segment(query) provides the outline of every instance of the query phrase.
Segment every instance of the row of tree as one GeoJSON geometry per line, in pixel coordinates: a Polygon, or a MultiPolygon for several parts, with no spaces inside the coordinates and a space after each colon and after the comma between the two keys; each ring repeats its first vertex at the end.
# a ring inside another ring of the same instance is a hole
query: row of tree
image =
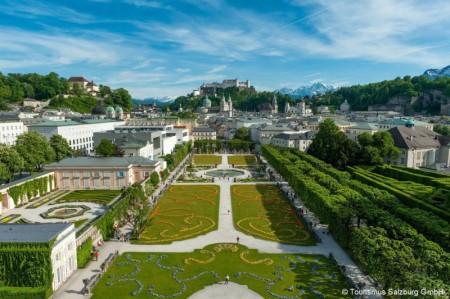
{"type": "Polygon", "coordinates": [[[51,137],[49,141],[46,140],[44,136],[34,131],[29,131],[17,136],[16,144],[13,146],[9,146],[4,144],[0,144],[0,179],[6,182],[10,182],[15,174],[25,171],[32,173],[31,172],[42,169],[42,165],[58,161],[73,153],[66,139],[60,135],[56,134],[51,137]]]}
{"type": "Polygon", "coordinates": [[[348,173],[341,173],[323,162],[297,150],[282,149],[278,150],[268,145],[263,145],[263,154],[275,169],[285,178],[306,204],[320,219],[324,223],[328,224],[330,230],[342,246],[348,247],[353,256],[370,274],[374,276],[387,288],[415,289],[419,288],[432,289],[441,288],[449,291],[448,287],[450,270],[449,255],[437,244],[428,240],[422,235],[417,233],[414,227],[392,215],[390,211],[382,209],[372,200],[382,194],[387,194],[379,191],[373,193],[368,185],[363,195],[353,184],[348,173]]]}
{"type": "Polygon", "coordinates": [[[325,119],[319,126],[319,130],[308,149],[308,153],[340,169],[346,168],[344,166],[361,164],[374,165],[383,164],[385,156],[396,158],[400,153],[399,149],[394,146],[394,141],[389,132],[385,131],[381,132],[377,132],[372,135],[365,133],[358,135],[357,142],[347,137],[345,133],[341,132],[332,119],[325,119]]]}

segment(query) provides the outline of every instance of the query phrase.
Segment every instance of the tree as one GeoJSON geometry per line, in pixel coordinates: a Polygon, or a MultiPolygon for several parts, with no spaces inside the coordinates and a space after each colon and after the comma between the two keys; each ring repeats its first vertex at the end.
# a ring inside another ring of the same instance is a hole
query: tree
{"type": "Polygon", "coordinates": [[[357,136],[357,140],[360,146],[364,147],[367,146],[371,145],[373,141],[372,135],[366,132],[357,136]]]}
{"type": "Polygon", "coordinates": [[[371,145],[370,145],[363,147],[361,150],[361,158],[365,164],[374,165],[382,165],[384,162],[384,160],[380,153],[380,151],[375,147],[371,145]]]}
{"type": "Polygon", "coordinates": [[[373,141],[372,145],[377,148],[380,152],[381,156],[383,157],[388,156],[386,157],[396,158],[400,154],[400,150],[394,145],[394,141],[391,135],[388,131],[384,131],[382,132],[378,132],[374,133],[373,137],[373,141]]]}
{"type": "Polygon", "coordinates": [[[234,139],[239,139],[245,141],[251,141],[250,130],[246,127],[241,127],[237,129],[235,135],[234,134],[234,139]]]}
{"type": "Polygon", "coordinates": [[[59,161],[73,153],[73,150],[69,145],[66,139],[60,135],[58,134],[54,134],[50,139],[49,143],[55,153],[55,157],[56,161],[59,161]]]}
{"type": "Polygon", "coordinates": [[[35,169],[41,170],[43,164],[50,163],[55,161],[55,154],[53,150],[47,141],[44,136],[35,131],[30,131],[22,134],[17,137],[16,144],[14,147],[15,149],[24,160],[24,169],[31,172],[35,169]]]}
{"type": "Polygon", "coordinates": [[[153,186],[159,185],[157,184],[161,181],[160,180],[158,173],[155,171],[151,173],[150,180],[153,186]]]}
{"type": "Polygon", "coordinates": [[[0,165],[4,166],[5,168],[0,178],[6,181],[6,182],[10,182],[14,175],[14,174],[18,173],[22,171],[24,167],[24,160],[14,148],[10,146],[4,144],[0,144],[0,165]]]}
{"type": "Polygon", "coordinates": [[[132,228],[132,235],[138,238],[150,221],[149,216],[150,208],[148,200],[145,195],[144,191],[141,185],[135,186],[127,190],[128,194],[125,196],[129,196],[129,204],[126,209],[122,211],[122,217],[132,228]]]}
{"type": "Polygon", "coordinates": [[[132,104],[132,99],[128,92],[128,91],[123,88],[119,88],[115,90],[114,90],[112,94],[112,99],[114,104],[122,107],[125,109],[129,110],[133,107],[132,104]]]}
{"type": "Polygon", "coordinates": [[[115,145],[108,139],[106,138],[102,138],[104,139],[101,139],[100,143],[96,150],[97,155],[106,156],[104,157],[113,156],[116,152],[117,150],[115,145]]]}

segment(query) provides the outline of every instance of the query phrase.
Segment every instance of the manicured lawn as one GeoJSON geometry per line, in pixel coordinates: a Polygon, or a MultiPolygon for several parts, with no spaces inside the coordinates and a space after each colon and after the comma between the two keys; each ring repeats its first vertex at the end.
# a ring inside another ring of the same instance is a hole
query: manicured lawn
{"type": "Polygon", "coordinates": [[[226,275],[230,275],[230,281],[247,286],[265,298],[320,298],[322,294],[327,298],[352,298],[341,294],[341,290],[350,288],[333,263],[327,257],[316,255],[282,254],[264,254],[241,245],[223,243],[210,245],[201,250],[196,250],[192,253],[125,253],[118,257],[94,289],[92,298],[187,298],[206,286],[219,283],[225,293],[227,286],[223,284],[226,275]],[[292,286],[293,290],[287,290],[292,286]]]}
{"type": "Polygon", "coordinates": [[[241,165],[253,165],[257,163],[256,157],[253,155],[231,155],[233,156],[228,156],[228,164],[241,165]]]}
{"type": "Polygon", "coordinates": [[[76,202],[92,202],[97,203],[102,205],[106,205],[119,195],[120,195],[121,191],[119,190],[76,190],[58,199],[55,203],[76,202]]]}
{"type": "Polygon", "coordinates": [[[222,160],[222,158],[221,156],[209,155],[194,155],[194,163],[197,165],[216,165],[221,164],[222,160]]]}
{"type": "Polygon", "coordinates": [[[219,201],[220,192],[219,186],[211,185],[173,185],[166,192],[150,215],[151,223],[142,234],[139,240],[133,242],[140,244],[159,244],[170,243],[173,241],[193,238],[206,233],[217,229],[219,201]]]}
{"type": "Polygon", "coordinates": [[[274,185],[235,185],[231,187],[233,218],[236,229],[254,237],[282,243],[300,245],[315,245],[316,241],[310,234],[306,226],[289,203],[280,189],[274,185]]]}

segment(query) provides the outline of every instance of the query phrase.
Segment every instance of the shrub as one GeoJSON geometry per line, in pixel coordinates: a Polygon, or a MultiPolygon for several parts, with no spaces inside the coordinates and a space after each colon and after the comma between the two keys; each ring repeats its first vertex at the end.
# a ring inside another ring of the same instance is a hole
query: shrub
{"type": "Polygon", "coordinates": [[[77,250],[77,260],[78,268],[85,268],[90,261],[92,260],[92,255],[91,257],[93,242],[92,244],[92,239],[90,236],[86,241],[79,246],[77,250]]]}

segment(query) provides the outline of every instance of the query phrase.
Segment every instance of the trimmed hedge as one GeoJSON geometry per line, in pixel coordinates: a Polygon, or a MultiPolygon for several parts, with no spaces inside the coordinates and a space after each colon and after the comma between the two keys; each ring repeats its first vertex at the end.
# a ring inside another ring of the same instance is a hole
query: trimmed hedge
{"type": "Polygon", "coordinates": [[[77,250],[77,260],[78,268],[85,268],[89,263],[92,259],[92,254],[91,256],[93,243],[92,242],[92,237],[89,237],[86,241],[79,246],[77,250]]]}
{"type": "MultiPolygon", "coordinates": [[[[438,285],[447,285],[450,281],[450,270],[449,255],[438,245],[429,241],[408,224],[392,215],[387,211],[378,207],[369,196],[363,196],[348,183],[352,181],[344,176],[339,176],[343,184],[332,177],[316,169],[317,165],[314,166],[304,161],[299,160],[298,156],[281,149],[277,150],[271,146],[263,145],[263,154],[272,165],[290,184],[310,209],[325,223],[329,223],[329,229],[342,245],[347,245],[354,258],[361,263],[368,272],[373,275],[389,288],[413,288],[428,286],[430,281],[434,281],[438,285]],[[414,273],[426,273],[419,276],[414,273]],[[370,233],[364,232],[370,229],[370,233]]],[[[335,172],[325,164],[320,166],[322,170],[331,173],[335,172]]]]}
{"type": "Polygon", "coordinates": [[[17,299],[46,299],[50,297],[53,293],[52,286],[48,287],[38,287],[34,288],[28,287],[0,287],[0,298],[17,299]]]}
{"type": "Polygon", "coordinates": [[[54,189],[52,187],[53,176],[48,176],[50,177],[45,177],[37,178],[19,185],[8,188],[8,193],[13,200],[15,205],[19,204],[19,200],[23,202],[26,195],[28,200],[28,201],[37,196],[41,196],[54,189]]]}
{"type": "Polygon", "coordinates": [[[447,221],[450,221],[450,213],[437,208],[434,206],[414,197],[414,196],[408,194],[386,184],[379,180],[369,177],[364,170],[358,168],[352,167],[348,167],[348,169],[352,174],[354,178],[362,182],[376,187],[387,191],[395,196],[406,205],[413,208],[419,208],[431,212],[436,215],[447,221]]]}
{"type": "Polygon", "coordinates": [[[53,280],[51,252],[52,244],[26,242],[28,243],[0,243],[0,281],[3,285],[11,287],[41,287],[51,285],[53,280]]]}

